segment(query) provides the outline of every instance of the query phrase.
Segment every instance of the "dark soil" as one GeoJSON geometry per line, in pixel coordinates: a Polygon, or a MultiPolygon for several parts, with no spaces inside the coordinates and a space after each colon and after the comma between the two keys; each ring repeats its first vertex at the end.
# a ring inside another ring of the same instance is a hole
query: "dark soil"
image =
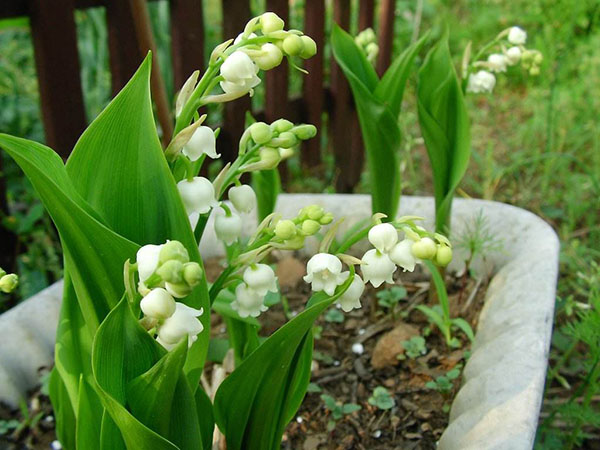
{"type": "MultiPolygon", "coordinates": [[[[427,274],[418,269],[413,273],[399,274],[408,295],[396,305],[394,316],[384,308],[375,306],[375,290],[368,286],[362,300],[363,308],[343,314],[343,322],[332,321],[326,313],[317,321],[315,341],[315,354],[311,389],[296,416],[285,433],[282,448],[296,450],[337,449],[433,449],[447,424],[449,406],[460,384],[460,377],[454,380],[452,389],[444,395],[424,385],[428,382],[458,366],[462,366],[468,356],[469,341],[462,333],[456,333],[462,344],[458,349],[448,348],[436,328],[431,326],[423,314],[413,308],[420,304],[434,305],[436,300],[429,294],[429,280],[427,274]],[[376,344],[380,338],[398,326],[415,327],[426,340],[427,354],[416,358],[394,359],[393,364],[377,369],[373,368],[371,361],[376,344]],[[321,397],[324,393],[332,397],[338,402],[358,404],[362,408],[334,422],[321,397]],[[382,410],[368,402],[375,388],[384,386],[396,402],[392,409],[382,410]],[[362,354],[353,353],[352,345],[356,343],[362,343],[364,350],[362,354]]],[[[0,433],[3,425],[14,419],[21,425],[17,428],[12,428],[0,435],[0,450],[49,449],[55,439],[53,414],[49,398],[39,390],[32,392],[26,407],[16,411],[0,405],[0,433]]],[[[446,275],[450,298],[452,315],[464,317],[475,328],[485,292],[485,283],[476,283],[472,280],[446,275]]],[[[301,281],[303,262],[288,260],[284,268],[282,292],[287,299],[291,314],[301,311],[311,293],[307,284],[301,281]]],[[[259,318],[264,325],[261,334],[270,334],[287,320],[281,305],[276,305],[259,318]]],[[[213,261],[206,266],[209,278],[220,271],[217,261],[213,261]]],[[[223,327],[215,316],[212,335],[222,337],[223,327]]]]}

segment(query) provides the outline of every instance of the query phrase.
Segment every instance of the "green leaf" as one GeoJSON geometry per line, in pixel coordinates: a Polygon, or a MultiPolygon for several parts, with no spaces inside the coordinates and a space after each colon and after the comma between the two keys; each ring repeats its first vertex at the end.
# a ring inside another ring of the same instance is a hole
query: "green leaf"
{"type": "Polygon", "coordinates": [[[230,347],[234,349],[235,365],[237,366],[260,345],[258,334],[259,327],[248,323],[240,319],[239,316],[236,318],[224,316],[229,337],[229,341],[230,347]]]}
{"type": "Polygon", "coordinates": [[[52,371],[49,385],[50,391],[50,396],[56,421],[56,435],[65,450],[76,450],[76,420],[72,405],[66,388],[64,383],[55,367],[52,371]]]}
{"type": "Polygon", "coordinates": [[[392,219],[396,216],[400,194],[400,177],[398,157],[401,136],[396,118],[387,106],[376,97],[373,92],[376,86],[377,78],[373,70],[374,81],[363,66],[359,59],[365,59],[350,35],[335,25],[332,34],[332,44],[334,55],[349,82],[355,101],[366,151],[369,170],[372,196],[372,212],[382,212],[392,219]]]}
{"type": "Polygon", "coordinates": [[[265,170],[256,172],[252,172],[252,185],[257,197],[258,222],[261,221],[274,211],[276,204],[278,195],[281,190],[281,182],[279,172],[276,168],[271,170],[265,170]]]}
{"type": "Polygon", "coordinates": [[[427,316],[429,320],[435,324],[440,330],[445,335],[446,326],[442,317],[437,311],[425,305],[417,305],[415,308],[420,311],[427,316]]]}
{"type": "Polygon", "coordinates": [[[427,33],[416,42],[411,45],[400,55],[395,59],[386,71],[375,89],[375,96],[383,102],[387,104],[393,116],[397,118],[400,113],[403,96],[407,81],[413,68],[415,58],[429,38],[429,33],[427,33]]]}
{"type": "Polygon", "coordinates": [[[345,404],[342,406],[342,410],[343,414],[347,415],[362,409],[360,405],[352,403],[347,403],[349,404],[345,404]]]}
{"type": "Polygon", "coordinates": [[[469,323],[465,320],[461,318],[455,318],[450,322],[464,332],[471,342],[475,341],[474,340],[474,333],[469,323]]]}
{"type": "Polygon", "coordinates": [[[335,296],[329,297],[322,293],[315,294],[306,310],[287,323],[267,339],[250,355],[236,369],[221,385],[215,397],[215,420],[226,437],[228,449],[235,450],[243,448],[267,450],[279,448],[285,427],[297,409],[308,385],[307,367],[309,372],[310,368],[306,354],[312,347],[311,329],[316,318],[346,290],[354,277],[352,273],[348,280],[338,290],[335,296]]]}
{"type": "Polygon", "coordinates": [[[452,61],[448,45],[448,33],[430,50],[418,75],[418,113],[420,125],[432,168],[436,206],[436,230],[443,231],[448,227],[452,200],[453,195],[467,168],[470,156],[470,132],[469,119],[463,94],[452,61]]]}
{"type": "MultiPolygon", "coordinates": [[[[160,450],[175,450],[177,447],[139,421],[125,406],[127,402],[127,386],[134,379],[151,369],[166,352],[140,325],[129,309],[127,300],[124,296],[119,303],[109,314],[98,329],[93,345],[92,356],[92,366],[95,385],[94,387],[108,413],[120,431],[127,448],[148,448],[160,450]]],[[[102,430],[103,440],[113,442],[117,438],[102,430]]],[[[103,422],[103,428],[110,425],[103,422]]]]}
{"type": "Polygon", "coordinates": [[[79,385],[79,403],[78,408],[76,434],[77,448],[81,449],[83,448],[93,450],[100,449],[100,437],[103,409],[98,397],[96,393],[84,379],[82,374],[79,385]]]}
{"type": "Polygon", "coordinates": [[[213,408],[212,402],[204,390],[200,386],[195,393],[195,401],[197,409],[197,413],[202,441],[203,449],[210,450],[212,447],[212,441],[215,423],[214,421],[213,408]]]}

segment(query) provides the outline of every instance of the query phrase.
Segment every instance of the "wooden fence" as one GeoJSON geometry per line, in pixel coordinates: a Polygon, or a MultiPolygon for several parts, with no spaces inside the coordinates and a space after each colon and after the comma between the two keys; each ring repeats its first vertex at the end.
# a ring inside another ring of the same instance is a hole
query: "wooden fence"
{"type": "MultiPolygon", "coordinates": [[[[106,7],[112,91],[117,93],[132,75],[147,52],[155,47],[144,0],[1,0],[0,5],[0,18],[28,16],[30,20],[41,102],[41,107],[47,143],[66,159],[86,124],[74,14],[75,8],[106,7]]],[[[358,182],[362,171],[364,158],[360,132],[348,85],[340,69],[330,57],[331,67],[326,69],[324,55],[326,0],[305,0],[303,30],[316,41],[319,51],[316,56],[306,61],[305,67],[310,74],[304,76],[301,98],[290,98],[288,90],[288,66],[285,62],[279,67],[266,73],[265,110],[254,114],[268,122],[283,117],[296,121],[311,123],[321,130],[323,111],[328,113],[329,148],[333,151],[337,168],[336,189],[340,192],[350,192],[358,182]],[[324,84],[326,70],[329,74],[330,86],[324,84]]],[[[175,89],[179,88],[194,70],[203,68],[204,54],[204,22],[211,19],[203,15],[202,0],[169,0],[171,28],[172,61],[175,89]]],[[[389,65],[392,49],[395,0],[360,0],[358,5],[359,31],[373,25],[377,5],[379,12],[379,53],[377,68],[380,73],[389,65]]],[[[244,126],[245,112],[252,107],[247,96],[225,105],[219,145],[224,158],[232,159],[244,126]]],[[[222,39],[235,37],[251,17],[249,0],[221,0],[224,18],[222,39]]],[[[170,137],[173,119],[169,116],[169,104],[155,57],[152,81],[153,98],[156,104],[159,122],[164,133],[170,137]]],[[[321,146],[319,138],[305,142],[300,154],[303,166],[309,168],[321,165],[321,146]]],[[[349,29],[352,0],[333,0],[333,20],[345,29],[349,29]]],[[[274,11],[288,23],[290,5],[288,0],[266,0],[267,10],[274,11]]],[[[14,238],[5,230],[0,229],[0,265],[4,256],[10,255],[14,238]]],[[[5,193],[0,179],[0,207],[6,211],[5,193]]]]}

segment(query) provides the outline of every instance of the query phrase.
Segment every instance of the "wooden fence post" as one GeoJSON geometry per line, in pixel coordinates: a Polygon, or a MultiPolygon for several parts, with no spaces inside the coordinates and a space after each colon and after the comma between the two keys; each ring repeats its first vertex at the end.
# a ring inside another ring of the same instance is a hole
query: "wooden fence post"
{"type": "Polygon", "coordinates": [[[30,0],[29,4],[31,27],[40,94],[42,114],[47,144],[66,159],[77,140],[86,127],[86,120],[81,83],[74,14],[74,0],[55,0],[51,2],[43,0],[30,0]]]}
{"type": "Polygon", "coordinates": [[[378,39],[379,43],[379,53],[377,63],[377,72],[381,77],[390,64],[393,45],[393,31],[396,0],[381,0],[380,6],[379,29],[378,39]]]}
{"type": "Polygon", "coordinates": [[[174,77],[174,90],[177,92],[192,73],[196,70],[202,71],[204,64],[204,29],[202,1],[196,0],[170,0],[170,7],[171,35],[171,43],[174,77]]]}

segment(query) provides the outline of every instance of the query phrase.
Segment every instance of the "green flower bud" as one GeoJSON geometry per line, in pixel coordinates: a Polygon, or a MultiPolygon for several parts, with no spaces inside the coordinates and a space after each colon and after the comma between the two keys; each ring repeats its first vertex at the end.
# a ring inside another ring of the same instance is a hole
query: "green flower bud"
{"type": "Polygon", "coordinates": [[[282,62],[283,56],[282,50],[274,44],[270,43],[266,43],[261,46],[261,55],[254,56],[253,59],[254,61],[261,70],[270,70],[278,66],[282,62]]]}
{"type": "Polygon", "coordinates": [[[304,247],[305,238],[302,234],[297,234],[296,236],[291,239],[284,241],[284,244],[291,250],[298,250],[304,247]]]}
{"type": "Polygon", "coordinates": [[[274,232],[276,237],[283,240],[288,240],[292,238],[296,235],[296,226],[292,220],[281,220],[276,224],[274,232]]]}
{"type": "Polygon", "coordinates": [[[303,35],[301,39],[303,46],[303,48],[300,54],[300,58],[307,59],[317,54],[317,47],[315,41],[311,38],[309,36],[303,35]]]}
{"type": "Polygon", "coordinates": [[[260,145],[264,144],[270,141],[272,137],[272,131],[271,127],[267,124],[263,122],[256,122],[249,127],[249,131],[254,142],[260,145]]]}
{"type": "Polygon", "coordinates": [[[435,256],[437,251],[437,247],[435,243],[430,237],[425,237],[413,243],[411,249],[412,254],[417,258],[425,260],[431,259],[435,256]]]}
{"type": "Polygon", "coordinates": [[[263,147],[259,150],[260,160],[262,166],[261,170],[266,170],[276,168],[281,159],[281,157],[278,150],[274,148],[268,147],[263,147]]]}
{"type": "Polygon", "coordinates": [[[284,52],[288,55],[293,56],[297,56],[301,54],[304,46],[303,41],[301,37],[295,34],[289,34],[283,41],[282,46],[284,52]]]}
{"type": "Polygon", "coordinates": [[[280,133],[283,132],[291,130],[294,126],[295,125],[291,122],[285,119],[279,119],[274,122],[271,125],[272,128],[280,133]]]}
{"type": "Polygon", "coordinates": [[[159,255],[159,266],[170,260],[176,260],[185,263],[189,262],[189,255],[186,248],[178,241],[169,241],[163,245],[159,255]]]}
{"type": "Polygon", "coordinates": [[[165,289],[166,289],[168,293],[177,298],[183,298],[190,294],[193,288],[184,283],[173,284],[171,283],[166,283],[165,289]]]}
{"type": "Polygon", "coordinates": [[[183,265],[183,278],[186,284],[191,287],[194,287],[200,283],[202,279],[203,275],[203,271],[199,264],[195,262],[191,262],[183,265]]]}
{"type": "Polygon", "coordinates": [[[533,59],[533,62],[537,65],[541,64],[543,60],[543,56],[542,53],[538,52],[535,52],[533,59]]]}
{"type": "Polygon", "coordinates": [[[540,70],[538,66],[532,66],[529,70],[529,74],[532,76],[537,76],[540,74],[540,70]]]}
{"type": "Polygon", "coordinates": [[[311,124],[304,124],[294,127],[293,131],[296,137],[302,140],[310,139],[316,136],[317,130],[315,126],[311,124]]]}
{"type": "Polygon", "coordinates": [[[0,279],[0,291],[7,293],[11,293],[18,285],[18,276],[15,274],[9,274],[3,275],[0,279]]]}
{"type": "Polygon", "coordinates": [[[306,213],[308,218],[317,221],[321,219],[325,213],[323,208],[321,206],[317,205],[311,205],[306,208],[306,213]]]}
{"type": "Polygon", "coordinates": [[[448,265],[452,259],[452,249],[445,245],[439,245],[435,257],[435,261],[438,265],[443,267],[448,265]]]}
{"type": "Polygon", "coordinates": [[[180,260],[172,259],[167,261],[163,264],[156,270],[156,274],[160,276],[164,281],[177,284],[183,282],[183,264],[180,260]]]}
{"type": "Polygon", "coordinates": [[[314,220],[308,219],[302,223],[302,232],[306,235],[314,235],[320,230],[321,226],[318,222],[314,220]]]}
{"type": "Polygon", "coordinates": [[[334,217],[332,213],[325,213],[321,218],[319,221],[321,225],[327,225],[331,223],[334,219],[334,217]]]}
{"type": "Polygon", "coordinates": [[[260,23],[261,29],[264,34],[268,34],[277,31],[282,30],[284,26],[284,21],[276,14],[272,12],[264,12],[260,17],[260,23]]]}
{"type": "Polygon", "coordinates": [[[291,148],[279,148],[278,150],[281,158],[282,160],[287,159],[294,155],[294,150],[291,148]]]}
{"type": "Polygon", "coordinates": [[[278,137],[273,139],[272,142],[273,145],[278,147],[289,148],[294,146],[298,143],[298,139],[294,133],[290,131],[286,131],[280,133],[278,137]]]}

